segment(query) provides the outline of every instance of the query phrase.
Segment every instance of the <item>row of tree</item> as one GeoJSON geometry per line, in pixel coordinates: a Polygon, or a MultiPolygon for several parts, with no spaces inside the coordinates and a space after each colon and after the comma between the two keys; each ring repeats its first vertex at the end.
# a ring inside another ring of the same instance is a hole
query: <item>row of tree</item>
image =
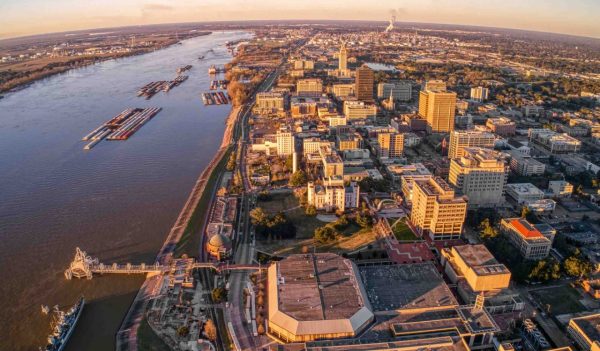
{"type": "Polygon", "coordinates": [[[296,237],[296,227],[287,217],[283,212],[279,212],[273,216],[269,216],[261,207],[255,207],[250,213],[251,222],[255,228],[255,233],[266,238],[277,239],[290,239],[296,237]]]}

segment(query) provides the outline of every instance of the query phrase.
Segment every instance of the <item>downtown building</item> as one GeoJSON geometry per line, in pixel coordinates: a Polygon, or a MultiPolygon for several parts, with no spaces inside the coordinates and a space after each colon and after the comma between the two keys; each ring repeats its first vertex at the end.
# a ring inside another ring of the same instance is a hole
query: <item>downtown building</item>
{"type": "Polygon", "coordinates": [[[550,253],[555,232],[552,228],[545,235],[534,225],[530,223],[524,218],[506,218],[501,220],[501,229],[504,234],[507,235],[510,241],[517,249],[523,258],[530,260],[538,260],[546,258],[550,253]]]}
{"type": "Polygon", "coordinates": [[[470,208],[494,207],[504,204],[503,192],[508,179],[508,168],[501,153],[496,151],[482,148],[464,148],[464,156],[452,159],[450,164],[449,183],[461,191],[468,199],[468,204],[470,208]]]}
{"type": "Polygon", "coordinates": [[[277,92],[261,92],[256,94],[256,102],[253,108],[253,112],[257,114],[264,115],[268,115],[272,114],[281,115],[285,113],[285,97],[283,93],[277,92]]]}
{"type": "Polygon", "coordinates": [[[466,131],[451,131],[450,136],[448,159],[463,157],[465,148],[474,147],[493,149],[494,147],[495,139],[495,135],[486,131],[474,130],[470,130],[466,131]]]}
{"type": "Polygon", "coordinates": [[[276,132],[277,154],[279,156],[288,156],[294,153],[295,138],[292,132],[285,128],[281,128],[276,132]]]}
{"type": "Polygon", "coordinates": [[[440,177],[434,177],[427,179],[415,179],[413,187],[411,221],[418,233],[424,236],[428,235],[431,240],[447,240],[460,238],[467,210],[467,201],[462,197],[456,195],[454,190],[440,177]]]}
{"type": "Polygon", "coordinates": [[[410,101],[412,96],[412,86],[411,82],[405,81],[398,82],[380,83],[377,86],[377,97],[380,99],[389,99],[391,96],[393,100],[402,101],[410,101]]]}
{"type": "Polygon", "coordinates": [[[364,65],[356,70],[355,85],[355,91],[356,97],[359,101],[372,102],[373,100],[374,77],[374,73],[372,69],[365,65],[364,65]]]}
{"type": "Polygon", "coordinates": [[[427,121],[427,131],[430,133],[447,133],[454,130],[457,94],[453,92],[447,92],[445,83],[438,81],[429,81],[426,85],[425,90],[421,91],[419,97],[419,116],[427,121]]]}
{"type": "Polygon", "coordinates": [[[403,156],[404,146],[404,133],[381,133],[377,134],[378,146],[377,150],[379,158],[400,158],[403,156]]]}
{"type": "Polygon", "coordinates": [[[568,154],[577,153],[581,148],[581,141],[564,133],[561,134],[548,129],[529,129],[529,140],[532,142],[533,146],[540,150],[548,152],[553,155],[560,154],[568,154]]]}
{"type": "Polygon", "coordinates": [[[323,87],[321,79],[312,78],[310,79],[300,79],[296,84],[296,92],[297,96],[304,97],[320,97],[323,92],[323,87]]]}

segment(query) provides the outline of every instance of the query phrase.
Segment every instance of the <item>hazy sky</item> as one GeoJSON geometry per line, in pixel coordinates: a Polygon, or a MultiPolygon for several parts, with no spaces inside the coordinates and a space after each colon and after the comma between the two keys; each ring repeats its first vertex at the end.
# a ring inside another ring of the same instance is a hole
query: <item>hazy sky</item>
{"type": "Polygon", "coordinates": [[[526,29],[580,35],[600,38],[600,0],[395,0],[175,0],[0,0],[0,38],[70,30],[143,24],[204,21],[275,19],[342,19],[387,20],[393,10],[400,21],[464,24],[526,29]]]}

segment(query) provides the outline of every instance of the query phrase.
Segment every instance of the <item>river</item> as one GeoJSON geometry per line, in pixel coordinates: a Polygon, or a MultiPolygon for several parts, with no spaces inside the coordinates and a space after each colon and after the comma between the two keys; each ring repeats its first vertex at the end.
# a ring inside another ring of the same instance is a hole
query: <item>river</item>
{"type": "Polygon", "coordinates": [[[49,330],[49,317],[41,313],[41,304],[52,306],[57,304],[65,310],[83,294],[88,302],[67,350],[114,350],[114,336],[142,281],[143,276],[102,276],[90,280],[65,280],[63,273],[78,246],[104,262],[152,262],[201,171],[209,163],[220,144],[230,106],[204,106],[199,94],[209,88],[208,68],[211,64],[222,65],[232,59],[224,45],[228,41],[251,37],[247,32],[216,32],[211,35],[193,38],[176,45],[143,55],[113,60],[74,70],[39,81],[0,100],[0,268],[0,351],[34,350],[43,345],[49,330]],[[164,109],[127,141],[103,141],[88,151],[83,150],[83,136],[125,108],[160,106],[164,109]],[[160,92],[149,100],[136,96],[137,89],[151,81],[174,79],[177,67],[192,64],[187,81],[166,93],[160,92]],[[207,56],[201,62],[197,58],[200,54],[207,56]]]}

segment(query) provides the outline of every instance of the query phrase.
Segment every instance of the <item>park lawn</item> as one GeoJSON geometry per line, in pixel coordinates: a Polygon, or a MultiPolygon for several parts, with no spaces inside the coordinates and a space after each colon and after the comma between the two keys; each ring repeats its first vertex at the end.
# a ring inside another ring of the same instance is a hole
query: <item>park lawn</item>
{"type": "MultiPolygon", "coordinates": [[[[394,235],[398,241],[413,241],[418,239],[406,223],[401,221],[396,224],[392,229],[394,235]]],[[[397,219],[387,219],[391,227],[396,220],[397,219]]]]}
{"type": "Polygon", "coordinates": [[[286,194],[272,194],[272,199],[268,201],[258,201],[257,206],[262,208],[268,215],[273,215],[279,212],[284,212],[287,217],[296,226],[296,239],[307,239],[313,237],[315,229],[328,223],[319,220],[314,216],[309,216],[305,215],[304,208],[300,207],[298,199],[291,193],[286,194]]]}
{"type": "Polygon", "coordinates": [[[577,291],[569,286],[561,286],[545,289],[541,289],[531,292],[533,296],[538,298],[541,302],[545,310],[547,305],[550,305],[550,314],[556,315],[581,312],[586,310],[584,306],[579,302],[580,296],[577,291]]]}

